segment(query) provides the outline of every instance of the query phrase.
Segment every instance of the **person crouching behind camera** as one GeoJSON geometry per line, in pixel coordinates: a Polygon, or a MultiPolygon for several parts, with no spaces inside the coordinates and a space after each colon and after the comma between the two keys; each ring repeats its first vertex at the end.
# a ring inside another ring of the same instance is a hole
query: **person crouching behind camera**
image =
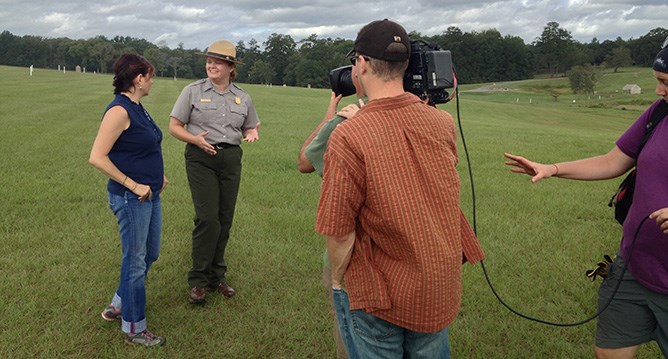
{"type": "Polygon", "coordinates": [[[457,315],[461,302],[461,268],[463,259],[473,263],[482,259],[484,255],[460,208],[455,128],[452,116],[425,103],[418,97],[403,90],[403,77],[410,56],[410,41],[402,25],[386,19],[372,22],[361,29],[349,54],[355,76],[370,101],[354,115],[338,125],[331,135],[324,159],[324,173],[315,229],[325,235],[331,265],[333,294],[341,335],[351,358],[412,356],[418,358],[449,358],[448,327],[457,315]]]}
{"type": "MultiPolygon", "coordinates": [[[[301,173],[310,173],[315,172],[322,177],[324,169],[324,156],[329,138],[333,130],[342,122],[346,119],[351,117],[366,103],[366,98],[363,91],[359,85],[357,78],[353,77],[352,82],[358,97],[358,104],[353,103],[346,106],[337,112],[337,106],[344,95],[338,95],[334,92],[331,93],[328,108],[325,117],[304,142],[299,153],[297,165],[298,169],[301,173]]],[[[331,268],[327,251],[325,251],[323,261],[323,283],[326,289],[333,309],[334,307],[332,292],[332,281],[331,268]]],[[[348,358],[346,349],[339,333],[338,324],[335,319],[333,332],[336,346],[337,359],[344,359],[348,358]]]]}

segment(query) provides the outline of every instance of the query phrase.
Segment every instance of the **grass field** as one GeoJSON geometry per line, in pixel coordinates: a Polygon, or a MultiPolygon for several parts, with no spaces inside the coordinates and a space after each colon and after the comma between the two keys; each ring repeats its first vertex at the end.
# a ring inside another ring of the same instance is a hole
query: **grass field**
{"type": "MultiPolygon", "coordinates": [[[[212,297],[204,308],[188,305],[186,274],[190,264],[190,236],[193,212],[183,164],[183,144],[167,134],[168,113],[187,80],[157,79],[143,103],[165,133],[163,148],[169,185],[163,195],[164,223],[160,258],[152,267],[147,283],[149,328],[168,339],[164,347],[146,350],[125,345],[117,323],[104,322],[98,313],[109,301],[118,282],[120,251],[117,224],[106,202],[106,178],[86,162],[104,108],[112,97],[111,76],[37,69],[31,78],[25,68],[0,67],[0,117],[3,128],[0,134],[0,239],[3,247],[0,262],[0,357],[19,358],[153,358],[229,357],[234,358],[335,358],[327,300],[321,282],[323,239],[313,231],[320,179],[315,175],[302,175],[296,171],[296,156],[302,142],[324,114],[329,96],[328,90],[241,85],[252,95],[262,122],[260,142],[244,145],[243,177],[232,236],[228,249],[229,281],[238,291],[234,300],[212,297]]],[[[583,274],[606,254],[615,254],[622,231],[606,204],[619,181],[581,182],[552,179],[531,185],[528,177],[512,174],[502,163],[505,150],[544,162],[562,161],[607,152],[621,133],[656,96],[650,69],[624,68],[618,73],[606,72],[599,86],[600,95],[569,95],[567,78],[547,79],[500,84],[509,91],[471,92],[484,84],[463,86],[459,108],[472,163],[477,201],[477,227],[491,281],[507,303],[525,314],[556,322],[576,322],[595,313],[598,282],[592,283],[583,274]],[[628,82],[643,86],[644,95],[625,96],[615,92],[628,82]],[[561,93],[556,103],[549,94],[561,93]]],[[[551,327],[521,319],[500,305],[491,293],[479,265],[465,265],[463,307],[449,334],[454,358],[592,358],[595,322],[572,328],[551,327]]],[[[471,190],[464,153],[460,146],[463,209],[472,220],[471,190]]],[[[642,348],[640,358],[660,357],[655,343],[642,348]]],[[[438,106],[456,115],[455,102],[438,106]]]]}

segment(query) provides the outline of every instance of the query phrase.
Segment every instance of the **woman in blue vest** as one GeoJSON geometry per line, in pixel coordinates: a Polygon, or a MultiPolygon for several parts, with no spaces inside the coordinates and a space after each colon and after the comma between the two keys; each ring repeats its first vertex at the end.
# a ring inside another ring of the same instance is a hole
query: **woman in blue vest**
{"type": "Polygon", "coordinates": [[[91,151],[89,162],[109,178],[107,187],[110,208],[116,216],[119,225],[122,253],[120,283],[111,302],[101,313],[103,319],[110,321],[121,320],[121,329],[126,335],[126,342],[148,347],[164,345],[166,339],[154,335],[147,329],[145,313],[146,296],[145,291],[146,273],[159,254],[162,216],[160,194],[167,182],[164,172],[161,148],[162,132],[139,101],[150,93],[155,69],[144,57],[132,54],[124,54],[112,65],[115,76],[113,82],[115,97],[106,109],[91,151]]]}

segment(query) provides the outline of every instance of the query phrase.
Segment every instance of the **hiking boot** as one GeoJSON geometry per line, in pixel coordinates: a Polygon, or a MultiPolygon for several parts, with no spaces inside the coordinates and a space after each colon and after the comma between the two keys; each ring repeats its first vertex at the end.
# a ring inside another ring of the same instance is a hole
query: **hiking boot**
{"type": "Polygon", "coordinates": [[[194,287],[190,290],[189,297],[189,302],[192,304],[205,304],[206,290],[204,287],[194,287]]]}
{"type": "Polygon", "coordinates": [[[107,321],[112,321],[121,320],[122,316],[121,310],[116,309],[113,305],[109,304],[101,313],[102,318],[107,321]]]}
{"type": "Polygon", "coordinates": [[[230,298],[234,296],[235,294],[235,290],[225,282],[222,282],[215,286],[211,286],[207,287],[208,290],[213,292],[216,291],[223,294],[225,298],[230,298]]]}
{"type": "Polygon", "coordinates": [[[141,345],[147,347],[160,346],[165,345],[166,339],[162,337],[156,336],[148,330],[144,330],[143,332],[132,335],[130,334],[126,334],[126,339],[125,339],[128,344],[135,345],[141,345]]]}

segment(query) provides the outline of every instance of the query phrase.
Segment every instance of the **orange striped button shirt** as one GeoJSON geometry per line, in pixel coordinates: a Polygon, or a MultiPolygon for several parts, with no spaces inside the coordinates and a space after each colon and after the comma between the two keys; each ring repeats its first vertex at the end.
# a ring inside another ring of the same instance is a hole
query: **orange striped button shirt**
{"type": "Polygon", "coordinates": [[[332,133],[325,156],[325,168],[315,230],[323,234],[338,238],[355,230],[355,241],[351,260],[345,275],[345,286],[350,298],[351,310],[362,309],[380,318],[410,330],[420,332],[436,332],[448,326],[455,318],[460,308],[462,291],[461,276],[463,259],[474,263],[485,257],[460,207],[460,180],[456,170],[457,158],[455,125],[451,115],[426,104],[412,94],[406,93],[396,97],[371,101],[352,118],[343,122],[332,133]]]}

